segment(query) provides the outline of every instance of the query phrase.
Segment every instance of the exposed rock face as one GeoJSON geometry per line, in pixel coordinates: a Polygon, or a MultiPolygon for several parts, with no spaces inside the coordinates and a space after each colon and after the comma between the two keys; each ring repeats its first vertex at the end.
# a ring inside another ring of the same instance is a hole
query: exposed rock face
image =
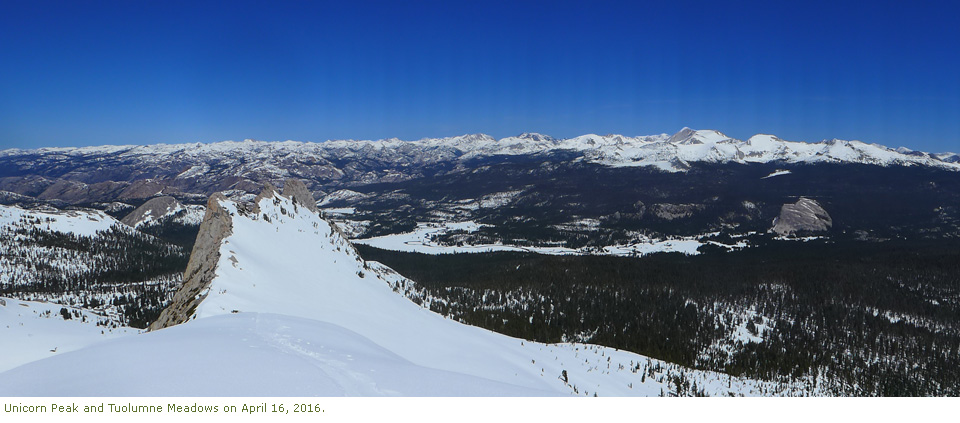
{"type": "Polygon", "coordinates": [[[154,330],[176,325],[188,320],[198,305],[206,295],[205,291],[214,278],[217,264],[220,258],[220,248],[222,241],[232,233],[232,219],[228,211],[221,206],[220,202],[227,199],[221,194],[216,193],[208,201],[206,211],[184,275],[183,284],[172,300],[170,305],[163,311],[158,319],[149,326],[148,330],[154,330]]]}
{"type": "Polygon", "coordinates": [[[832,219],[817,201],[810,199],[801,197],[796,203],[783,205],[779,215],[774,221],[772,230],[780,235],[790,235],[799,232],[820,232],[827,231],[832,225],[832,219]]]}
{"type": "Polygon", "coordinates": [[[122,223],[134,227],[152,220],[155,220],[176,210],[183,206],[174,197],[166,196],[162,196],[151,199],[130,213],[121,220],[122,223]]]}
{"type": "Polygon", "coordinates": [[[287,179],[284,184],[282,195],[291,199],[297,204],[303,205],[313,212],[317,212],[316,200],[314,198],[312,194],[304,183],[297,179],[287,179]]]}
{"type": "MultiPolygon", "coordinates": [[[[667,142],[672,144],[685,143],[690,143],[692,138],[696,133],[696,131],[690,128],[686,127],[670,137],[667,142]]],[[[702,144],[702,142],[694,140],[693,142],[697,144],[702,144]]]]}

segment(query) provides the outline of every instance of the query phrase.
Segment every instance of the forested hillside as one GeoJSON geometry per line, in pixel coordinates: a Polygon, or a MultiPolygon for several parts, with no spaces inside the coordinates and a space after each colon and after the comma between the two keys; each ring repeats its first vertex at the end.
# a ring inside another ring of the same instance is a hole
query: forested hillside
{"type": "Polygon", "coordinates": [[[196,226],[185,228],[173,222],[159,222],[142,232],[90,211],[52,211],[45,213],[6,207],[5,212],[21,214],[19,220],[6,222],[0,229],[0,294],[28,300],[46,301],[93,310],[117,325],[143,328],[157,316],[179,285],[188,260],[192,241],[178,245],[182,240],[172,236],[173,243],[164,239],[162,235],[190,233],[185,237],[195,237],[196,226]],[[69,224],[83,225],[91,223],[98,218],[97,227],[71,230],[69,224]]]}
{"type": "Polygon", "coordinates": [[[781,243],[737,252],[698,255],[658,254],[637,258],[598,256],[553,256],[513,253],[427,255],[386,251],[359,245],[365,259],[381,261],[418,283],[404,288],[411,297],[461,321],[521,337],[550,342],[577,340],[621,348],[688,366],[767,380],[788,380],[827,384],[829,392],[850,395],[960,395],[960,266],[960,243],[900,242],[875,243],[857,242],[830,243],[781,243]]]}

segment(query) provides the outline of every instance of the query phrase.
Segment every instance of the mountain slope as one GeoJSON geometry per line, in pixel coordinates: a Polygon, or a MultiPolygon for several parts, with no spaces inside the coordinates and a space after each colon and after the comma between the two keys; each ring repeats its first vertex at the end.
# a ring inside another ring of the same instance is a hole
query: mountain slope
{"type": "Polygon", "coordinates": [[[88,202],[147,198],[159,195],[210,194],[221,191],[256,192],[263,182],[279,183],[289,176],[306,179],[313,190],[333,191],[342,188],[373,183],[405,181],[450,171],[478,159],[494,157],[533,157],[550,154],[565,154],[574,159],[611,166],[653,167],[669,172],[686,172],[692,163],[849,163],[885,166],[922,166],[960,171],[960,164],[953,153],[932,154],[902,148],[894,149],[858,141],[829,140],[813,143],[785,141],[771,135],[756,135],[746,140],[736,140],[717,131],[685,128],[672,136],[665,134],[635,137],[591,134],[565,139],[530,133],[498,140],[483,134],[408,141],[389,139],[376,141],[278,142],[254,141],[135,146],[115,146],[0,150],[0,192],[12,200],[21,196],[46,201],[63,201],[73,204],[88,202]]]}
{"type": "Polygon", "coordinates": [[[0,375],[0,396],[397,396],[501,395],[530,396],[550,395],[550,392],[518,387],[481,378],[415,365],[354,332],[324,322],[274,314],[246,313],[203,319],[163,331],[106,342],[60,357],[28,364],[0,375]],[[188,351],[189,359],[172,360],[188,351]]]}
{"type": "MultiPolygon", "coordinates": [[[[798,393],[799,388],[739,379],[716,373],[690,370],[620,350],[584,344],[543,344],[512,338],[455,322],[412,303],[396,292],[403,279],[381,265],[364,262],[345,238],[331,224],[303,206],[269,188],[252,206],[215,197],[208,205],[208,216],[215,207],[229,219],[229,231],[223,231],[213,276],[199,287],[199,302],[165,310],[165,324],[187,323],[35,363],[0,375],[0,394],[69,395],[132,393],[140,395],[522,395],[564,394],[587,395],[729,394],[798,393]],[[201,351],[187,363],[161,364],[161,370],[141,378],[117,373],[116,361],[135,354],[141,363],[161,362],[179,351],[201,351]],[[318,368],[311,378],[301,377],[301,370],[318,368]],[[56,381],[84,379],[85,383],[62,384],[56,381]],[[256,382],[262,373],[271,373],[263,384],[256,382]],[[438,380],[442,388],[440,392],[427,385],[438,380]],[[426,385],[404,379],[424,377],[426,385]]],[[[195,289],[188,275],[184,290],[195,289]]]]}
{"type": "Polygon", "coordinates": [[[113,325],[131,325],[143,328],[155,318],[170,291],[178,287],[188,251],[182,247],[123,224],[101,211],[85,209],[61,210],[52,208],[30,209],[0,205],[0,294],[25,300],[54,302],[66,306],[82,307],[111,320],[113,325]]]}

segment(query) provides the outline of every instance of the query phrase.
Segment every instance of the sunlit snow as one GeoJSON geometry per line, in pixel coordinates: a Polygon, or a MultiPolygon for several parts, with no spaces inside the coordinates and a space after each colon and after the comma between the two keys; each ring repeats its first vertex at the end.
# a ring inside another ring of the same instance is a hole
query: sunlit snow
{"type": "Polygon", "coordinates": [[[111,328],[97,324],[106,319],[91,312],[73,307],[65,307],[58,304],[36,302],[0,297],[0,338],[3,346],[0,355],[0,373],[23,364],[71,351],[108,339],[138,333],[137,329],[121,328],[111,328]],[[71,318],[65,319],[60,310],[65,309],[71,318]]]}

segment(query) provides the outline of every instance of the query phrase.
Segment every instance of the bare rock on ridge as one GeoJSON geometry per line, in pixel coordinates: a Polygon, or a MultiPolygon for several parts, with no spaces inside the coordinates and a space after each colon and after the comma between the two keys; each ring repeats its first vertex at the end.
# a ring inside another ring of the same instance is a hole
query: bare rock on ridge
{"type": "Polygon", "coordinates": [[[209,198],[205,215],[200,227],[183,279],[183,284],[174,296],[170,304],[163,311],[157,320],[150,325],[148,330],[155,330],[179,324],[187,321],[206,294],[205,290],[210,284],[215,276],[215,270],[220,258],[220,248],[222,241],[232,233],[232,218],[229,211],[220,205],[220,201],[227,200],[222,194],[218,193],[209,198]]]}
{"type": "Polygon", "coordinates": [[[307,187],[301,180],[295,179],[287,179],[284,184],[282,195],[293,200],[297,204],[303,205],[313,212],[317,212],[318,211],[314,197],[307,187]]]}

